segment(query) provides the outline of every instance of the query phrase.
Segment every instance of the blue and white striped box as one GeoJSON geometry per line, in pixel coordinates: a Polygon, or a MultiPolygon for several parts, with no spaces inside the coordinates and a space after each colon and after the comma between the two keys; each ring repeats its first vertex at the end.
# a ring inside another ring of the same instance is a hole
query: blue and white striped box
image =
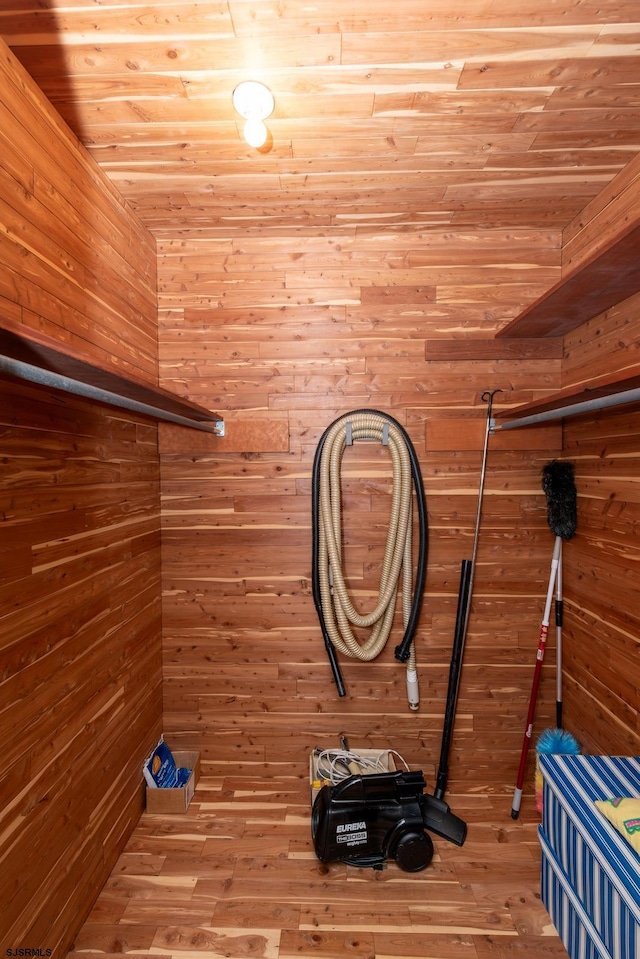
{"type": "Polygon", "coordinates": [[[627,796],[640,798],[640,758],[553,755],[540,755],[540,766],[544,779],[543,818],[539,832],[542,851],[542,891],[543,901],[572,959],[640,959],[640,856],[632,847],[604,818],[595,805],[596,800],[627,796]]]}
{"type": "Polygon", "coordinates": [[[542,853],[541,864],[541,898],[571,959],[622,959],[621,955],[614,957],[603,941],[550,847],[546,841],[543,830],[539,826],[539,836],[542,853]]]}

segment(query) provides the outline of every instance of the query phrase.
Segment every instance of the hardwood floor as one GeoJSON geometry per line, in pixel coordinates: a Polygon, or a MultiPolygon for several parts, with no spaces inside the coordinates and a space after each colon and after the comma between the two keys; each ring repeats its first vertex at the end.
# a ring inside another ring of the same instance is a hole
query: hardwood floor
{"type": "Polygon", "coordinates": [[[354,959],[513,959],[566,959],[566,953],[539,898],[539,849],[536,836],[537,815],[532,798],[525,797],[519,821],[510,818],[511,795],[450,790],[447,798],[453,811],[468,822],[468,838],[462,849],[434,836],[435,856],[428,869],[409,875],[392,863],[381,871],[318,862],[311,845],[309,782],[261,764],[234,769],[233,775],[206,763],[193,800],[185,815],[153,816],[145,813],[75,941],[74,954],[180,957],[257,957],[261,959],[337,959],[348,956],[354,959]]]}

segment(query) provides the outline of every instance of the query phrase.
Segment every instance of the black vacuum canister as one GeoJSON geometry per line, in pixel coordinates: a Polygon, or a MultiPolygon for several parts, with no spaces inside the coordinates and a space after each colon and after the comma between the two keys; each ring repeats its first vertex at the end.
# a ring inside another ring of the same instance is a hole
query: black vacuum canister
{"type": "Polygon", "coordinates": [[[352,865],[381,868],[386,860],[395,860],[403,871],[416,872],[428,867],[433,855],[433,843],[425,828],[459,845],[463,845],[466,835],[466,824],[451,813],[446,803],[423,793],[426,784],[422,772],[394,772],[350,776],[334,786],[324,785],[317,795],[312,810],[312,836],[317,857],[324,862],[343,861],[352,865]]]}

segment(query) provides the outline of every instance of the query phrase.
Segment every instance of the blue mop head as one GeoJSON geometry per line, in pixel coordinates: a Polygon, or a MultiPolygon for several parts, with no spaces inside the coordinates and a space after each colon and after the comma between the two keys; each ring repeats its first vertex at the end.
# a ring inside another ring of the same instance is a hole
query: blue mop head
{"type": "Polygon", "coordinates": [[[537,743],[536,748],[538,753],[569,755],[579,755],[581,751],[579,744],[572,734],[560,728],[547,728],[541,733],[537,743]]]}
{"type": "Polygon", "coordinates": [[[538,759],[539,754],[579,755],[581,751],[577,740],[568,732],[560,728],[547,728],[541,733],[536,746],[535,796],[537,810],[542,814],[543,806],[543,778],[538,759]]]}

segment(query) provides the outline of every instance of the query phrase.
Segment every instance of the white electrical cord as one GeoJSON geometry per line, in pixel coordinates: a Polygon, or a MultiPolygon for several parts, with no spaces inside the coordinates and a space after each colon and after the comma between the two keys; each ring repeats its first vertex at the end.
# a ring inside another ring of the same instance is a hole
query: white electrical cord
{"type": "Polygon", "coordinates": [[[389,773],[388,758],[391,754],[398,759],[405,769],[409,772],[409,766],[401,755],[395,750],[383,750],[376,756],[364,756],[349,750],[327,749],[315,753],[316,779],[334,785],[353,774],[389,773]]]}
{"type": "MultiPolygon", "coordinates": [[[[411,613],[413,588],[412,577],[412,484],[411,461],[404,437],[395,424],[376,413],[363,411],[354,413],[336,422],[326,435],[320,461],[319,500],[318,563],[320,596],[327,633],[336,649],[345,655],[365,661],[375,659],[384,648],[391,631],[399,584],[402,583],[402,613],[405,628],[411,613]],[[391,513],[376,605],[372,611],[363,616],[356,610],[348,592],[342,567],[341,464],[345,447],[357,439],[374,439],[387,446],[391,457],[393,478],[391,513]],[[361,643],[353,633],[352,626],[371,629],[369,636],[361,643]]],[[[414,647],[412,642],[407,663],[407,695],[410,708],[417,711],[419,705],[419,691],[414,647]]]]}

